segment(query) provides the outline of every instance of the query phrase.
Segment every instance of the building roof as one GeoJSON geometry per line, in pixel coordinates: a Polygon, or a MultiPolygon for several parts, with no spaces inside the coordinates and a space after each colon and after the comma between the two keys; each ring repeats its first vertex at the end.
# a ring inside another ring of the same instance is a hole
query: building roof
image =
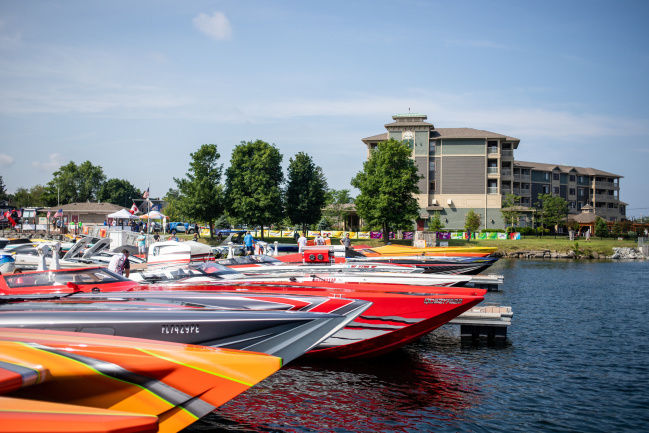
{"type": "Polygon", "coordinates": [[[595,222],[598,216],[593,213],[579,213],[581,214],[573,215],[569,215],[568,217],[568,221],[575,221],[582,224],[590,224],[595,222]]]}
{"type": "Polygon", "coordinates": [[[43,209],[43,211],[49,211],[56,212],[59,208],[65,213],[90,213],[109,214],[124,208],[114,204],[103,202],[105,203],[87,202],[77,202],[43,209]]]}
{"type": "MultiPolygon", "coordinates": [[[[437,128],[431,130],[431,138],[440,138],[444,139],[463,138],[494,139],[500,139],[504,141],[509,141],[519,143],[520,139],[484,130],[480,130],[472,128],[437,128]]],[[[362,139],[363,142],[367,144],[370,142],[385,141],[388,139],[388,132],[368,137],[362,139]]],[[[420,126],[427,123],[425,122],[415,123],[405,122],[395,122],[384,126],[420,126]]]]}
{"type": "Polygon", "coordinates": [[[434,125],[430,123],[422,121],[410,120],[412,121],[398,121],[390,123],[383,125],[387,128],[389,127],[406,126],[421,126],[434,127],[434,125]]]}
{"type": "Polygon", "coordinates": [[[616,174],[592,168],[584,167],[562,165],[523,161],[515,160],[513,165],[527,168],[531,168],[535,170],[546,171],[553,171],[556,167],[560,172],[569,173],[570,171],[574,171],[578,174],[593,175],[597,175],[622,178],[623,176],[616,174]]]}
{"type": "Polygon", "coordinates": [[[468,138],[501,139],[505,141],[509,141],[520,142],[520,139],[488,131],[471,128],[438,128],[432,131],[431,138],[468,138]]]}
{"type": "Polygon", "coordinates": [[[367,137],[362,139],[363,142],[367,144],[370,142],[374,142],[377,141],[379,142],[388,140],[388,133],[386,132],[387,133],[378,134],[373,136],[367,137]]]}

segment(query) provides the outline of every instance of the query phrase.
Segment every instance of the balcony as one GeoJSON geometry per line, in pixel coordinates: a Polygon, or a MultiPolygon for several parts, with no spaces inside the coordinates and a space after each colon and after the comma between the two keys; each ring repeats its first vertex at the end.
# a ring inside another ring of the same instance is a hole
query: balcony
{"type": "Polygon", "coordinates": [[[487,154],[490,155],[497,155],[499,152],[499,148],[496,146],[489,146],[491,147],[487,147],[487,154]]]}
{"type": "Polygon", "coordinates": [[[498,174],[499,170],[498,167],[487,167],[487,174],[498,174]]]}
{"type": "Polygon", "coordinates": [[[509,168],[502,168],[501,171],[501,176],[506,177],[511,177],[512,173],[511,169],[509,168]]]}
{"type": "Polygon", "coordinates": [[[614,189],[618,188],[617,187],[617,185],[613,182],[608,182],[596,181],[595,183],[594,181],[595,187],[595,188],[614,189]]]}
{"type": "Polygon", "coordinates": [[[531,176],[530,174],[526,175],[520,174],[514,174],[513,176],[515,181],[531,182],[531,176]]]}
{"type": "Polygon", "coordinates": [[[498,187],[487,187],[487,193],[490,194],[498,194],[498,187]]]}
{"type": "Polygon", "coordinates": [[[501,152],[501,157],[513,157],[513,150],[511,149],[503,149],[501,152]]]}
{"type": "Polygon", "coordinates": [[[501,187],[501,193],[504,195],[509,194],[513,193],[512,192],[511,188],[505,187],[501,187]]]}

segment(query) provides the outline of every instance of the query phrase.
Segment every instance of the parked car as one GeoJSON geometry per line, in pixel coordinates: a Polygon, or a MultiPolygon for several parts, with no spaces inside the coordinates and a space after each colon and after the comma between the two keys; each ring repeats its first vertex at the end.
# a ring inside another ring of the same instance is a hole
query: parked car
{"type": "Polygon", "coordinates": [[[175,230],[178,233],[185,233],[192,234],[196,232],[198,228],[196,224],[191,223],[175,222],[170,222],[168,225],[168,231],[171,232],[175,230]]]}

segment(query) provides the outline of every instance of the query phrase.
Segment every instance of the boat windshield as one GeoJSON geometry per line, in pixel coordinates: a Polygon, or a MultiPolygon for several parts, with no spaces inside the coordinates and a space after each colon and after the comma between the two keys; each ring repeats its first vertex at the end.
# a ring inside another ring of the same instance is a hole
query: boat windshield
{"type": "Polygon", "coordinates": [[[281,263],[281,261],[275,258],[265,255],[249,255],[251,256],[232,257],[234,258],[218,260],[218,263],[226,266],[233,265],[244,265],[248,264],[269,263],[281,263]]]}
{"type": "Polygon", "coordinates": [[[86,269],[55,271],[46,271],[28,272],[19,274],[5,275],[3,277],[8,287],[12,288],[42,286],[49,286],[66,285],[69,281],[78,284],[92,284],[113,283],[127,280],[121,276],[103,268],[88,268],[86,269]]]}
{"type": "Polygon", "coordinates": [[[232,274],[236,274],[240,272],[232,269],[215,262],[211,262],[206,262],[196,265],[192,265],[192,268],[197,270],[204,274],[212,276],[219,275],[232,274]]]}

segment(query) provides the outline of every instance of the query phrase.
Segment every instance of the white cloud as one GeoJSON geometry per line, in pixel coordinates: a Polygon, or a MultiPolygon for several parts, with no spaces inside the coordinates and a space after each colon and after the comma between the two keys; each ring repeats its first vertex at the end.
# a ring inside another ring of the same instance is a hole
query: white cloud
{"type": "Polygon", "coordinates": [[[14,158],[12,156],[5,154],[0,153],[0,166],[7,167],[11,166],[14,162],[14,158]]]}
{"type": "Polygon", "coordinates": [[[193,23],[198,30],[216,40],[225,40],[230,39],[232,32],[231,26],[226,16],[221,12],[214,12],[211,16],[204,13],[201,13],[194,18],[193,23]]]}
{"type": "Polygon", "coordinates": [[[49,154],[49,160],[44,162],[36,161],[32,161],[32,166],[42,171],[47,172],[52,172],[63,164],[63,160],[61,155],[57,153],[49,154]]]}

